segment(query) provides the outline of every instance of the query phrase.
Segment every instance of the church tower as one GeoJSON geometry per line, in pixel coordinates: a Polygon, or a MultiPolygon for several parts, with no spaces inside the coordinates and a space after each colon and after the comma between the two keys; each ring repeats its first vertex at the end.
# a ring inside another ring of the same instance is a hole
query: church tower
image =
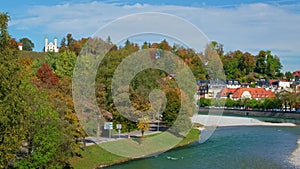
{"type": "Polygon", "coordinates": [[[54,41],[54,46],[57,47],[58,46],[57,43],[57,38],[55,36],[54,41]]]}
{"type": "Polygon", "coordinates": [[[47,52],[48,50],[48,46],[47,48],[48,44],[48,37],[45,37],[45,44],[44,51],[47,52]]]}

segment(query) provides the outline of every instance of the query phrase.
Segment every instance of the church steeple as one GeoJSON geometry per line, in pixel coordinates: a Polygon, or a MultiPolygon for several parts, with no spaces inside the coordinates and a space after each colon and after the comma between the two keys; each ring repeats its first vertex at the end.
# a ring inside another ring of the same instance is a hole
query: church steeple
{"type": "Polygon", "coordinates": [[[47,45],[48,47],[48,37],[45,37],[45,44],[44,51],[47,52],[48,50],[47,45]]]}

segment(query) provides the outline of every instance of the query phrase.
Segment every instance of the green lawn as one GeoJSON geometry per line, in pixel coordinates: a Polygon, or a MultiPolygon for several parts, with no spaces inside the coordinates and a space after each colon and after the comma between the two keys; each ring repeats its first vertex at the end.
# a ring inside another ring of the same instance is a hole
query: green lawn
{"type": "Polygon", "coordinates": [[[176,137],[168,132],[164,132],[160,134],[154,134],[154,136],[147,136],[146,138],[124,139],[119,140],[100,144],[100,146],[96,145],[89,146],[86,151],[82,151],[82,157],[74,157],[69,160],[70,164],[76,169],[84,169],[95,168],[101,166],[110,165],[127,161],[136,158],[145,157],[157,153],[169,150],[170,148],[174,148],[184,146],[196,141],[199,139],[199,130],[195,129],[192,129],[183,140],[180,137],[176,137]]]}

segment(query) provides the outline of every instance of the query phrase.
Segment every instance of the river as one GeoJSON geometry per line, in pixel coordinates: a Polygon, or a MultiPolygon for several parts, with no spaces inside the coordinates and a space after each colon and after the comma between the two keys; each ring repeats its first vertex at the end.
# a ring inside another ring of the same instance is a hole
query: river
{"type": "Polygon", "coordinates": [[[297,147],[297,140],[300,139],[300,127],[272,127],[253,126],[249,127],[219,127],[210,138],[203,144],[195,143],[189,146],[169,151],[159,155],[147,158],[131,161],[123,164],[107,167],[110,169],[203,169],[237,169],[241,168],[246,169],[297,169],[290,159],[292,153],[297,147]]]}

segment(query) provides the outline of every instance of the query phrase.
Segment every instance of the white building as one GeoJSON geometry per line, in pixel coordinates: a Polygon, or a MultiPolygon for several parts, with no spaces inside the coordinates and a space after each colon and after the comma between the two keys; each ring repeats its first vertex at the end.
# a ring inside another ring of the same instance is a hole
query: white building
{"type": "Polygon", "coordinates": [[[23,49],[23,47],[21,42],[19,42],[18,44],[18,48],[21,52],[23,49]]]}
{"type": "Polygon", "coordinates": [[[241,86],[240,82],[237,80],[226,80],[226,87],[229,88],[240,88],[241,86]]]}
{"type": "Polygon", "coordinates": [[[291,87],[290,86],[291,82],[287,81],[279,81],[279,85],[278,83],[279,88],[283,89],[287,89],[291,87]]]}
{"type": "Polygon", "coordinates": [[[52,52],[58,52],[59,50],[57,44],[57,40],[56,36],[54,39],[54,43],[50,42],[48,42],[48,38],[46,36],[45,41],[45,48],[44,46],[45,52],[51,51],[52,52]]]}

